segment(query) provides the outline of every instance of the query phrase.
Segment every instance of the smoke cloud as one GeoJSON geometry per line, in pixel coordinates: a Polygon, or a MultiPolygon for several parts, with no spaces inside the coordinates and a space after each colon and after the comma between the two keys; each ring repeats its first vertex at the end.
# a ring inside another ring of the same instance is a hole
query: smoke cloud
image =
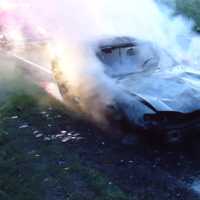
{"type": "Polygon", "coordinates": [[[85,111],[101,121],[106,105],[112,104],[113,99],[117,97],[124,98],[122,90],[114,81],[114,80],[106,75],[103,64],[98,61],[93,51],[96,42],[103,38],[109,37],[124,36],[134,37],[142,40],[151,42],[155,45],[165,49],[178,63],[182,63],[186,60],[193,66],[198,66],[200,55],[199,51],[200,38],[192,30],[194,24],[192,21],[182,16],[173,16],[173,11],[166,7],[151,0],[118,0],[72,0],[45,0],[41,1],[37,0],[10,0],[10,4],[16,7],[15,13],[34,27],[45,28],[47,37],[53,41],[51,49],[57,60],[55,65],[61,83],[66,84],[69,89],[69,93],[73,96],[78,96],[81,110],[85,111]]]}
{"type": "Polygon", "coordinates": [[[158,4],[153,0],[147,0],[137,1],[128,0],[115,2],[114,0],[104,0],[100,1],[96,0],[89,0],[79,1],[81,0],[67,1],[61,0],[57,1],[53,0],[49,1],[45,0],[41,2],[36,0],[36,1],[31,0],[27,1],[19,0],[15,3],[19,5],[18,10],[21,16],[22,15],[30,21],[44,28],[49,31],[51,37],[53,37],[58,41],[58,37],[65,41],[66,40],[76,43],[82,42],[83,43],[107,36],[132,36],[144,40],[150,41],[162,47],[167,49],[173,53],[175,57],[186,53],[185,43],[187,43],[195,35],[192,31],[193,23],[192,21],[181,16],[173,16],[173,11],[168,8],[158,4]],[[27,4],[27,7],[23,6],[19,6],[27,4]]]}

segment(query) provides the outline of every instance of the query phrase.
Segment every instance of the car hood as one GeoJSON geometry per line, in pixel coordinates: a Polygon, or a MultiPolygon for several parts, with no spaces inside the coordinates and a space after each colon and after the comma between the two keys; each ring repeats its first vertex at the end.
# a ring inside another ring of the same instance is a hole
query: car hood
{"type": "Polygon", "coordinates": [[[122,77],[118,77],[116,80],[122,87],[125,91],[131,94],[135,94],[143,99],[155,108],[156,111],[169,111],[187,113],[195,111],[200,109],[200,74],[198,68],[193,68],[182,65],[178,65],[165,70],[156,69],[152,71],[130,74],[126,75],[122,77]]]}

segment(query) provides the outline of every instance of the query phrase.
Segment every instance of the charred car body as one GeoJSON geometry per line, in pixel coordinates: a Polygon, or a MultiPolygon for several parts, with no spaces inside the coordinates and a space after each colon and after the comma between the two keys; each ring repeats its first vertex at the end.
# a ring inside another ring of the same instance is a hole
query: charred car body
{"type": "MultiPolygon", "coordinates": [[[[118,37],[102,40],[96,44],[94,50],[97,58],[102,62],[105,67],[105,73],[113,79],[121,89],[124,97],[116,97],[111,105],[107,105],[106,111],[112,128],[114,124],[125,132],[132,131],[147,136],[151,139],[168,143],[176,143],[186,140],[194,135],[198,135],[200,128],[200,83],[200,73],[192,67],[185,66],[183,63],[179,63],[166,51],[148,42],[141,41],[134,38],[126,37],[118,37]]],[[[79,106],[79,97],[74,97],[69,95],[67,85],[62,83],[55,64],[53,70],[61,92],[65,99],[75,106],[79,106]]]]}

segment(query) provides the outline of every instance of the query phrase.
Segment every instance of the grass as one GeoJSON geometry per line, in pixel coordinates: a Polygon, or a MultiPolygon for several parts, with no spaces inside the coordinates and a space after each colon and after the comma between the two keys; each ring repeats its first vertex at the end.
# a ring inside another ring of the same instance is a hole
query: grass
{"type": "Polygon", "coordinates": [[[0,108],[0,191],[0,200],[37,200],[50,199],[87,200],[130,200],[129,196],[113,183],[110,183],[108,178],[97,170],[96,169],[84,166],[80,161],[80,157],[74,152],[68,153],[66,146],[59,142],[48,142],[39,141],[35,138],[33,136],[30,129],[23,133],[16,128],[18,124],[12,124],[9,120],[11,116],[18,115],[21,120],[29,119],[36,128],[41,122],[35,117],[34,113],[39,112],[49,106],[57,107],[60,112],[64,113],[62,105],[38,90],[38,96],[28,94],[24,91],[16,95],[10,97],[0,108]],[[64,160],[64,164],[59,166],[59,160],[64,160]]]}
{"type": "Polygon", "coordinates": [[[38,200],[43,199],[43,195],[41,183],[42,183],[43,174],[37,172],[33,165],[34,159],[27,154],[27,145],[31,144],[32,137],[30,135],[19,137],[15,127],[6,127],[6,124],[4,123],[5,119],[13,114],[21,112],[25,117],[25,113],[26,113],[37,105],[36,99],[29,95],[21,91],[20,94],[15,95],[9,98],[0,108],[0,120],[1,118],[0,127],[0,200],[7,200],[38,200]]]}
{"type": "Polygon", "coordinates": [[[184,0],[186,1],[180,0],[176,0],[176,4],[177,12],[180,13],[181,13],[194,20],[195,22],[195,30],[199,32],[200,32],[200,14],[199,10],[200,6],[200,0],[184,0]]]}
{"type": "Polygon", "coordinates": [[[31,164],[32,160],[27,155],[20,147],[23,143],[21,142],[12,136],[5,132],[1,130],[0,137],[0,200],[9,200],[13,199],[18,200],[34,200],[39,199],[37,200],[43,199],[43,197],[40,185],[41,181],[40,174],[36,174],[35,170],[31,164]]]}
{"type": "MultiPolygon", "coordinates": [[[[130,199],[128,195],[121,190],[118,186],[113,183],[109,181],[109,179],[96,170],[86,167],[84,167],[81,165],[77,163],[70,168],[67,169],[68,173],[73,174],[78,174],[81,179],[85,181],[87,187],[93,192],[94,200],[126,200],[130,199]]],[[[75,197],[74,200],[76,199],[75,197]]]]}
{"type": "Polygon", "coordinates": [[[194,30],[198,32],[200,32],[200,14],[199,10],[200,6],[200,0],[157,0],[158,2],[162,2],[167,5],[172,7],[175,8],[175,14],[181,14],[189,18],[190,19],[194,20],[195,24],[194,30]]]}

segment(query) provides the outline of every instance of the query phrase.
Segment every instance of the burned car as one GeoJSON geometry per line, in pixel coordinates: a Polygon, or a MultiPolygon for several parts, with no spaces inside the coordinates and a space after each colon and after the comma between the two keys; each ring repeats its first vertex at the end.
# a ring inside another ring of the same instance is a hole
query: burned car
{"type": "MultiPolygon", "coordinates": [[[[197,69],[178,62],[165,50],[150,42],[144,41],[130,37],[115,37],[98,40],[88,45],[93,52],[94,57],[101,63],[104,69],[104,73],[115,83],[115,86],[120,88],[117,95],[112,95],[112,101],[104,102],[100,101],[102,95],[106,96],[97,92],[92,95],[88,104],[86,94],[83,100],[82,93],[78,94],[71,93],[67,78],[60,69],[56,59],[50,60],[46,52],[46,48],[49,42],[48,38],[25,23],[19,30],[23,37],[23,47],[16,50],[18,51],[12,51],[13,47],[13,42],[4,26],[5,18],[10,18],[10,13],[3,13],[1,17],[2,21],[0,25],[0,34],[1,57],[9,60],[13,59],[22,73],[30,79],[34,79],[37,84],[48,90],[56,85],[57,84],[64,103],[78,113],[83,112],[83,108],[92,113],[91,118],[99,113],[103,110],[104,116],[106,120],[107,126],[120,132],[126,133],[134,132],[140,135],[147,136],[151,139],[155,138],[169,143],[179,142],[194,134],[198,135],[200,128],[199,122],[200,120],[200,87],[199,82],[200,74],[197,69]]],[[[15,17],[16,21],[17,23],[19,19],[15,17]]]]}
{"type": "MultiPolygon", "coordinates": [[[[115,81],[116,85],[121,88],[121,95],[115,98],[110,106],[110,103],[105,109],[112,128],[114,123],[119,129],[123,129],[124,132],[133,132],[150,137],[152,140],[156,139],[164,142],[171,143],[181,142],[194,134],[198,135],[200,128],[200,100],[200,87],[199,83],[200,77],[200,73],[195,68],[186,66],[184,63],[179,63],[165,50],[149,42],[139,40],[129,37],[115,37],[102,40],[96,43],[94,50],[96,56],[103,64],[105,73],[115,81]]],[[[78,108],[81,97],[70,95],[70,90],[62,80],[60,72],[55,63],[53,65],[53,71],[62,95],[69,105],[78,108]]]]}

